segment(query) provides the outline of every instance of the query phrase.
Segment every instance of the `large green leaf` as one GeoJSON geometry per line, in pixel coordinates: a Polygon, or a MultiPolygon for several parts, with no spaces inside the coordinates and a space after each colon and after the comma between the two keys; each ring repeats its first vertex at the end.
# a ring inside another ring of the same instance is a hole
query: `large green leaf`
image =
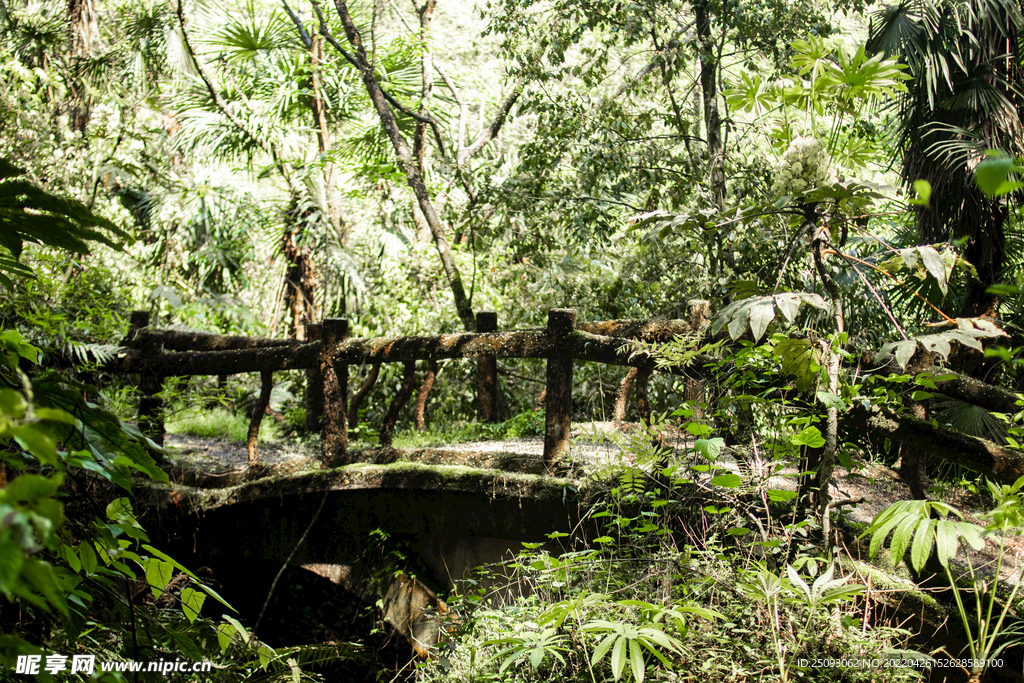
{"type": "Polygon", "coordinates": [[[1024,188],[1024,184],[1018,178],[1018,174],[1021,170],[1012,158],[1003,154],[998,154],[978,164],[975,176],[977,185],[988,197],[998,197],[1024,188]]]}
{"type": "Polygon", "coordinates": [[[32,242],[78,254],[89,254],[88,242],[102,242],[116,249],[130,237],[110,221],[94,214],[84,205],[79,202],[51,194],[20,178],[25,172],[0,158],[0,247],[10,253],[12,260],[0,252],[0,283],[8,287],[12,286],[11,276],[25,277],[27,269],[18,262],[26,242],[32,242]]]}
{"type": "Polygon", "coordinates": [[[812,344],[809,339],[791,338],[777,343],[774,348],[773,355],[781,361],[782,371],[787,375],[794,377],[796,388],[800,391],[809,391],[817,381],[820,368],[821,356],[821,350],[812,344]]]}

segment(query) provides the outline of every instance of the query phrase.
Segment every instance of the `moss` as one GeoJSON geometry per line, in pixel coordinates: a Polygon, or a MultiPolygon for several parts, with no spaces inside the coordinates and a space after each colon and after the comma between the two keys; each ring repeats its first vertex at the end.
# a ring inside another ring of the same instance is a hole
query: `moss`
{"type": "Polygon", "coordinates": [[[358,463],[327,470],[314,470],[267,477],[220,489],[178,489],[198,508],[208,510],[242,501],[319,491],[374,488],[429,489],[487,494],[496,498],[523,497],[564,500],[566,487],[578,492],[582,488],[581,482],[549,476],[514,473],[456,465],[426,465],[414,462],[400,461],[385,465],[358,463]]]}

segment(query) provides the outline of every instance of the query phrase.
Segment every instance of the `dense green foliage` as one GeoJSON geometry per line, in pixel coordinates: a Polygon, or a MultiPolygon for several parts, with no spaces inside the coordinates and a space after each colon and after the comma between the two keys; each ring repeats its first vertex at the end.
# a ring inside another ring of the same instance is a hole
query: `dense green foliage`
{"type": "MultiPolygon", "coordinates": [[[[855,433],[854,420],[875,414],[1020,449],[1020,416],[941,395],[932,367],[971,374],[1003,389],[1018,390],[1024,260],[1017,210],[1024,136],[1019,2],[999,0],[823,4],[814,0],[717,0],[649,2],[490,0],[473,7],[434,1],[288,4],[254,0],[0,2],[0,518],[0,661],[9,668],[17,655],[73,647],[118,660],[165,652],[232,661],[209,680],[315,676],[302,667],[339,649],[271,650],[234,617],[213,623],[199,612],[219,597],[207,581],[154,546],[127,501],[138,480],[167,481],[157,450],[132,423],[135,387],[102,371],[128,332],[127,311],[147,309],[156,325],[305,339],[308,325],[327,317],[348,317],[353,337],[473,330],[476,311],[495,310],[502,329],[541,326],[550,307],[573,307],[582,320],[693,317],[706,302],[711,318],[699,333],[648,349],[663,366],[687,366],[693,376],[660,374],[649,389],[654,409],[693,437],[682,453],[653,449],[660,437],[641,428],[622,438],[621,458],[586,474],[610,484],[594,510],[606,529],[589,547],[531,547],[506,568],[531,589],[505,602],[465,590],[452,599],[454,636],[434,660],[409,674],[425,680],[666,680],[700,666],[710,680],[789,680],[812,675],[798,660],[871,654],[906,647],[906,634],[862,625],[852,610],[864,585],[838,543],[832,473],[857,470],[872,457],[911,472],[912,448],[855,433]],[[795,472],[796,491],[767,486],[768,475],[795,472]]],[[[398,443],[425,447],[452,440],[540,435],[543,361],[503,362],[501,423],[474,424],[475,377],[467,363],[440,363],[423,415],[402,414],[398,443]]],[[[935,549],[946,578],[958,546],[1019,527],[1020,482],[989,488],[998,507],[987,530],[947,518],[950,507],[935,501],[897,504],[870,527],[873,554],[885,544],[919,571],[935,549]]],[[[257,392],[252,377],[217,383],[194,380],[165,386],[169,424],[185,432],[242,436],[257,392]]],[[[998,652],[1016,605],[974,580],[975,611],[953,592],[975,658],[998,652]]],[[[575,418],[610,422],[626,368],[593,363],[575,367],[575,418]]],[[[304,373],[278,374],[270,409],[279,420],[263,437],[305,439],[304,373]]],[[[386,365],[361,412],[360,443],[371,444],[402,371],[386,365]]],[[[844,670],[834,680],[869,680],[871,673],[844,670]]],[[[352,367],[353,393],[371,369],[352,367]]]]}

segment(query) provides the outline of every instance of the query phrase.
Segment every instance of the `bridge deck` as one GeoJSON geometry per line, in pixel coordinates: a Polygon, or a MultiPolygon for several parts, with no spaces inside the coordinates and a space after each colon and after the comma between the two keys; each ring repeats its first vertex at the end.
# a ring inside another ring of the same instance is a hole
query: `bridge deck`
{"type": "MultiPolygon", "coordinates": [[[[533,474],[543,474],[543,436],[499,440],[486,440],[400,449],[353,448],[353,463],[386,464],[400,460],[436,465],[450,464],[533,474]]],[[[210,488],[235,485],[246,478],[248,459],[245,443],[180,434],[167,434],[166,441],[171,457],[182,464],[177,470],[179,483],[210,488]]],[[[614,430],[609,423],[578,423],[573,425],[573,439],[568,456],[558,463],[553,474],[572,477],[584,476],[595,468],[629,461],[635,446],[647,441],[643,431],[634,425],[625,425],[623,430],[614,430]]],[[[284,474],[319,467],[320,444],[285,439],[260,443],[260,457],[270,474],[284,474]]],[[[675,430],[668,433],[667,445],[680,450],[689,442],[689,435],[675,430]]]]}

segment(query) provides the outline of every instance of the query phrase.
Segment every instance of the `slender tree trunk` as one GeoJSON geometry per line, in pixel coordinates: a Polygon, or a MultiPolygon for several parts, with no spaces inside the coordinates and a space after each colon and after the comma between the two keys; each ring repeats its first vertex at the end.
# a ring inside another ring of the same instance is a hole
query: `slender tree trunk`
{"type": "MultiPolygon", "coordinates": [[[[447,237],[447,229],[437,212],[427,188],[421,164],[414,151],[400,131],[395,117],[376,77],[375,70],[368,58],[361,36],[349,11],[345,0],[336,0],[335,5],[344,27],[347,39],[355,51],[353,56],[362,78],[364,86],[376,110],[383,127],[395,150],[400,164],[429,228],[454,300],[457,313],[467,331],[475,330],[475,316],[458,269],[455,264],[447,237]]],[[[433,2],[430,2],[430,15],[433,11],[433,2]]],[[[428,27],[430,17],[425,20],[428,27]]],[[[421,27],[424,19],[421,13],[421,27]]]]}
{"type": "MultiPolygon", "coordinates": [[[[307,326],[316,322],[319,318],[315,301],[315,292],[314,273],[311,250],[301,243],[303,235],[300,228],[295,227],[293,217],[286,219],[291,224],[282,237],[282,251],[287,263],[285,278],[285,301],[288,318],[289,336],[295,339],[305,339],[305,331],[307,326]]],[[[293,198],[293,206],[297,203],[293,198]]]]}
{"type": "Polygon", "coordinates": [[[68,84],[68,115],[71,129],[84,134],[91,117],[91,109],[92,101],[82,80],[82,66],[92,53],[93,38],[97,31],[97,21],[92,0],[68,0],[67,10],[68,28],[68,53],[71,75],[68,84]]]}
{"type": "MultiPolygon", "coordinates": [[[[831,530],[831,499],[829,490],[835,465],[838,442],[838,408],[833,405],[827,408],[827,425],[824,450],[821,455],[817,477],[817,502],[821,519],[823,536],[829,549],[831,530]]],[[[817,227],[817,215],[813,206],[808,205],[805,209],[806,219],[812,222],[812,256],[816,269],[829,296],[834,318],[834,335],[838,336],[844,332],[845,323],[840,291],[838,285],[825,267],[822,255],[822,248],[827,243],[828,231],[817,227]]],[[[826,340],[822,340],[823,354],[829,385],[829,393],[838,397],[839,389],[840,355],[826,340]]]]}
{"type": "Polygon", "coordinates": [[[406,361],[403,366],[403,379],[398,392],[393,400],[378,432],[379,436],[379,442],[382,447],[391,447],[397,420],[402,409],[412,394],[414,384],[415,361],[406,361]]]}
{"type": "Polygon", "coordinates": [[[415,423],[417,431],[426,431],[425,410],[427,401],[430,392],[434,384],[438,371],[438,365],[436,361],[432,360],[428,360],[428,371],[417,397],[415,408],[415,423]]]}
{"type": "MultiPolygon", "coordinates": [[[[715,207],[723,211],[725,204],[725,154],[721,120],[717,98],[718,90],[717,82],[719,65],[715,41],[711,31],[712,19],[707,0],[696,0],[694,4],[695,23],[699,54],[699,78],[708,155],[708,164],[706,174],[706,183],[712,194],[715,207]]],[[[713,277],[719,276],[723,262],[731,262],[731,255],[720,231],[716,231],[714,252],[709,260],[709,274],[713,277]]]]}
{"type": "Polygon", "coordinates": [[[618,389],[616,393],[616,398],[613,416],[613,424],[617,429],[625,419],[627,414],[628,396],[637,375],[637,368],[631,367],[625,376],[621,381],[618,389]]]}
{"type": "Polygon", "coordinates": [[[346,227],[341,215],[340,204],[340,197],[334,182],[335,170],[334,165],[329,159],[328,154],[332,149],[330,128],[328,124],[327,107],[322,90],[322,65],[324,61],[324,37],[314,33],[310,38],[310,55],[311,73],[310,82],[312,94],[310,101],[310,107],[316,130],[318,150],[323,166],[322,171],[328,221],[342,244],[346,239],[346,227]]]}
{"type": "Polygon", "coordinates": [[[706,0],[698,0],[694,6],[696,31],[699,48],[700,69],[699,78],[703,100],[703,111],[708,153],[707,180],[718,208],[723,208],[725,199],[724,143],[721,120],[717,98],[718,94],[717,82],[719,65],[716,50],[716,45],[711,32],[711,16],[706,0]]]}
{"type": "Polygon", "coordinates": [[[379,376],[381,367],[381,363],[375,363],[360,388],[352,399],[349,405],[348,421],[349,429],[354,430],[358,427],[359,421],[359,409],[362,403],[374,386],[379,376]]]}
{"type": "Polygon", "coordinates": [[[273,376],[271,371],[265,370],[260,373],[261,390],[257,401],[254,407],[247,433],[247,447],[248,463],[250,467],[257,467],[260,463],[258,452],[258,438],[260,425],[269,405],[273,382],[273,376]]]}

